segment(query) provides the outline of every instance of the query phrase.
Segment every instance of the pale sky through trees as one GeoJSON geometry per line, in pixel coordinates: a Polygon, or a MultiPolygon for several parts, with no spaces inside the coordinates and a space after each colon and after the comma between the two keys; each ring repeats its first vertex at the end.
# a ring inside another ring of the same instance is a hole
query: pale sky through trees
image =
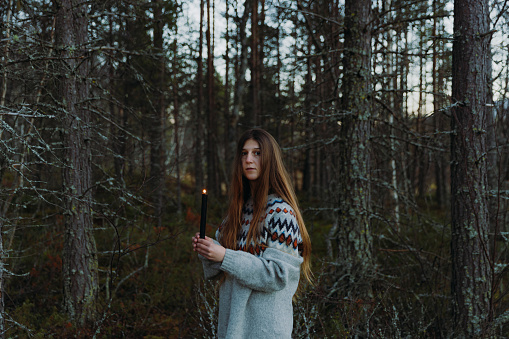
{"type": "MultiPolygon", "coordinates": [[[[226,9],[226,1],[216,1],[214,17],[215,18],[214,49],[214,65],[217,73],[224,78],[225,70],[225,64],[224,57],[226,49],[226,43],[225,39],[226,29],[225,11],[226,9]]],[[[198,31],[200,19],[200,0],[190,0],[182,4],[183,15],[179,19],[179,34],[183,43],[194,43],[198,41],[199,35],[198,31]]],[[[299,51],[297,55],[291,51],[292,46],[296,40],[289,35],[293,29],[293,25],[288,19],[284,19],[281,23],[284,36],[281,37],[281,52],[286,62],[283,63],[285,67],[281,74],[285,76],[287,81],[290,79],[291,73],[290,69],[297,59],[303,57],[299,51]]],[[[280,5],[278,1],[266,1],[266,24],[276,28],[277,26],[270,14],[275,12],[280,5]]],[[[237,28],[230,18],[229,28],[231,40],[237,28]]],[[[207,22],[206,0],[204,0],[204,25],[203,30],[205,35],[207,22]]],[[[244,10],[244,0],[239,0],[238,16],[241,16],[244,10]]],[[[230,17],[236,15],[235,10],[235,6],[231,4],[234,0],[230,0],[230,17]]],[[[269,50],[265,50],[266,58],[271,59],[270,54],[274,55],[277,51],[269,50]]],[[[303,79],[301,77],[300,81],[295,82],[296,89],[300,91],[303,79]]],[[[245,75],[248,82],[250,79],[250,72],[249,67],[245,75]]],[[[237,53],[230,48],[230,58],[234,57],[233,53],[237,53]]],[[[246,28],[247,34],[250,34],[250,23],[246,28]]],[[[300,76],[299,72],[295,72],[298,79],[300,76]]]]}

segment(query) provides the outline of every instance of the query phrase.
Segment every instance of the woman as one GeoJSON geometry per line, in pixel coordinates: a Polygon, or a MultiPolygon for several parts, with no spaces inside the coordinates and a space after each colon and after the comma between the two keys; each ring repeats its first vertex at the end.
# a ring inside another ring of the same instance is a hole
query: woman
{"type": "Polygon", "coordinates": [[[233,171],[228,212],[226,217],[216,233],[217,242],[210,238],[200,239],[198,232],[193,239],[193,249],[198,253],[203,265],[206,279],[222,275],[222,281],[219,293],[219,311],[218,338],[291,338],[293,323],[292,299],[299,286],[301,275],[306,281],[311,282],[310,259],[311,243],[300,212],[292,184],[283,163],[279,145],[269,133],[260,129],[252,129],[245,132],[238,142],[233,171]]]}

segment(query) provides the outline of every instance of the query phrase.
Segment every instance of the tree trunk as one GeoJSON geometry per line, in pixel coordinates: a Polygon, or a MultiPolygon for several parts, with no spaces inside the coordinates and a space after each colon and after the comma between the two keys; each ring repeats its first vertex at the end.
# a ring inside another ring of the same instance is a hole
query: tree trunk
{"type": "Polygon", "coordinates": [[[260,79],[259,56],[259,26],[258,21],[259,19],[258,14],[259,0],[252,0],[251,34],[251,75],[252,97],[252,109],[250,118],[248,122],[252,127],[257,126],[259,121],[260,111],[260,79]]]}
{"type": "MultiPolygon", "coordinates": [[[[115,171],[116,179],[121,183],[123,188],[125,188],[125,179],[124,181],[126,158],[126,148],[127,136],[125,130],[127,126],[127,115],[124,111],[124,109],[121,105],[115,104],[115,100],[110,100],[109,106],[111,118],[115,122],[110,124],[110,133],[114,137],[110,138],[111,147],[115,154],[113,159],[115,171]]],[[[113,89],[115,86],[115,73],[114,58],[110,55],[107,60],[108,64],[109,82],[109,87],[113,89]]],[[[113,16],[108,17],[109,41],[110,45],[114,45],[113,27],[115,24],[115,20],[113,16]]]]}
{"type": "Polygon", "coordinates": [[[219,184],[217,150],[217,117],[215,106],[215,76],[214,57],[213,34],[212,28],[214,19],[210,12],[211,4],[211,0],[207,0],[207,28],[206,32],[207,50],[207,135],[206,156],[207,160],[207,186],[212,193],[219,194],[219,184]]]}
{"type": "Polygon", "coordinates": [[[488,208],[490,228],[489,232],[493,237],[491,243],[493,243],[492,254],[493,252],[492,258],[495,258],[496,246],[496,239],[501,231],[500,226],[499,213],[501,205],[500,192],[501,187],[500,172],[498,163],[497,138],[495,109],[493,101],[493,90],[492,86],[493,82],[492,75],[492,58],[490,52],[486,61],[487,74],[488,78],[486,83],[487,87],[487,99],[486,104],[487,108],[486,112],[488,163],[487,173],[488,179],[488,188],[489,192],[488,197],[489,208],[488,208]]]}
{"type": "Polygon", "coordinates": [[[270,128],[269,119],[263,119],[267,115],[267,111],[265,107],[265,102],[263,74],[265,74],[264,63],[265,55],[264,51],[265,39],[265,16],[266,18],[265,0],[260,0],[261,4],[260,12],[259,17],[258,42],[257,63],[258,101],[257,124],[258,126],[262,126],[266,129],[270,128]]]}
{"type": "MultiPolygon", "coordinates": [[[[7,7],[7,13],[5,25],[6,27],[5,40],[5,44],[3,52],[4,56],[3,57],[4,63],[3,67],[2,82],[0,87],[1,89],[0,94],[1,92],[0,101],[0,106],[4,107],[7,93],[7,65],[9,58],[10,33],[11,27],[11,17],[12,13],[13,1],[9,0],[7,7]]],[[[1,115],[0,119],[4,119],[1,115]]],[[[1,137],[1,131],[0,134],[1,137]]]]}
{"type": "MultiPolygon", "coordinates": [[[[225,80],[224,89],[225,93],[224,98],[224,126],[225,130],[224,137],[224,146],[223,163],[226,165],[222,167],[227,169],[225,171],[225,176],[220,182],[228,183],[230,177],[229,164],[233,163],[233,157],[234,151],[230,147],[230,136],[234,134],[230,122],[232,118],[230,108],[230,56],[229,52],[230,44],[230,30],[229,26],[230,20],[230,15],[229,11],[230,5],[229,0],[226,0],[226,11],[225,16],[226,26],[225,39],[226,49],[224,57],[225,63],[225,80]]],[[[221,194],[223,193],[221,188],[221,194]]]]}
{"type": "MultiPolygon", "coordinates": [[[[423,146],[415,147],[414,175],[416,176],[417,197],[421,200],[425,198],[426,182],[425,184],[427,169],[428,171],[428,163],[426,154],[426,150],[423,146]]],[[[424,69],[425,65],[425,58],[423,54],[419,59],[419,100],[417,117],[416,122],[416,132],[420,135],[424,135],[425,131],[424,125],[423,112],[425,108],[424,85],[426,81],[424,69]]],[[[425,35],[421,34],[419,41],[419,50],[424,50],[425,35]]],[[[426,29],[425,21],[423,20],[420,24],[421,26],[420,31],[426,29]]],[[[434,60],[436,57],[434,54],[434,60]]]]}
{"type": "MultiPolygon", "coordinates": [[[[238,69],[234,92],[234,99],[230,123],[232,133],[236,131],[237,125],[240,118],[240,111],[243,104],[243,98],[247,81],[246,80],[246,73],[248,65],[248,40],[246,32],[247,21],[250,13],[249,7],[252,0],[246,0],[244,3],[244,11],[239,23],[238,33],[239,37],[238,38],[240,46],[240,54],[238,57],[238,69]]],[[[229,147],[231,150],[235,150],[236,139],[234,134],[229,136],[230,143],[229,147]]]]}
{"type": "Polygon", "coordinates": [[[371,109],[371,79],[370,75],[371,39],[370,19],[371,15],[371,0],[346,0],[345,5],[345,35],[343,67],[344,71],[342,94],[342,110],[346,114],[342,121],[340,132],[341,138],[340,159],[341,163],[340,173],[340,232],[338,236],[339,250],[339,256],[338,260],[345,269],[343,273],[348,278],[346,291],[351,297],[362,298],[371,298],[371,283],[374,271],[371,249],[370,214],[370,163],[369,148],[371,109]]]}
{"type": "Polygon", "coordinates": [[[453,103],[451,125],[451,195],[452,233],[451,243],[452,265],[452,280],[451,284],[455,331],[455,336],[472,338],[484,334],[491,317],[492,306],[490,300],[492,289],[492,271],[490,267],[489,244],[488,240],[489,220],[487,193],[488,184],[487,175],[487,127],[486,120],[488,95],[487,90],[488,72],[487,61],[490,51],[489,18],[488,0],[456,0],[454,6],[454,34],[452,76],[452,97],[453,103]]]}
{"type": "Polygon", "coordinates": [[[63,141],[65,152],[66,166],[63,171],[65,210],[65,230],[63,256],[64,296],[64,307],[70,319],[80,325],[95,321],[97,317],[96,305],[98,293],[98,270],[97,253],[92,224],[91,149],[90,145],[91,139],[90,112],[85,106],[89,96],[89,87],[87,81],[89,69],[89,59],[84,50],[88,41],[87,22],[87,3],[79,0],[56,0],[57,14],[57,46],[61,46],[61,72],[60,91],[64,114],[62,119],[63,141]]]}
{"type": "MultiPolygon", "coordinates": [[[[434,113],[434,126],[435,132],[441,132],[445,125],[443,119],[442,114],[438,113],[443,105],[442,99],[440,94],[439,83],[438,61],[439,49],[438,51],[439,44],[437,40],[433,45],[432,75],[433,103],[434,113]]],[[[443,154],[437,153],[434,160],[435,166],[434,171],[436,187],[436,201],[439,208],[444,208],[446,199],[445,198],[445,180],[444,169],[445,167],[443,154]]],[[[437,24],[438,18],[434,18],[433,21],[432,35],[437,36],[437,24]]],[[[433,3],[433,8],[435,14],[438,10],[438,4],[436,0],[433,3]]]]}
{"type": "MultiPolygon", "coordinates": [[[[6,258],[3,244],[4,240],[3,237],[4,231],[4,219],[5,215],[4,211],[4,206],[2,204],[0,214],[0,338],[4,338],[6,330],[5,329],[5,290],[4,285],[5,281],[4,274],[4,258],[6,258]]],[[[8,4],[7,13],[5,41],[5,45],[3,53],[3,57],[4,61],[3,66],[2,82],[0,88],[1,88],[0,105],[4,108],[7,92],[7,67],[6,67],[9,57],[10,26],[12,11],[12,0],[9,0],[8,4]]],[[[7,159],[4,158],[4,153],[0,157],[0,178],[3,178],[3,173],[5,169],[4,163],[7,159]]],[[[3,134],[3,127],[0,132],[0,138],[3,134]]],[[[1,120],[4,116],[0,116],[1,120]]]]}
{"type": "MultiPolygon", "coordinates": [[[[179,133],[180,111],[179,93],[177,73],[177,68],[179,65],[177,57],[177,40],[175,39],[173,46],[173,53],[172,76],[173,111],[174,111],[174,131],[175,153],[175,167],[177,183],[176,182],[177,194],[177,210],[178,218],[181,219],[182,217],[182,192],[180,171],[180,142],[179,133]]],[[[174,35],[178,36],[177,31],[174,35]]],[[[176,26],[175,30],[179,29],[176,26]]]]}
{"type": "MultiPolygon", "coordinates": [[[[394,222],[396,229],[399,229],[400,221],[400,209],[399,211],[400,201],[398,183],[400,182],[396,166],[396,159],[397,153],[395,141],[397,137],[395,134],[397,129],[394,126],[394,116],[398,113],[397,88],[397,43],[398,39],[392,36],[396,34],[391,30],[387,30],[385,36],[387,43],[387,52],[385,56],[386,62],[386,71],[388,75],[386,82],[388,91],[387,96],[389,108],[388,126],[389,130],[389,146],[390,166],[389,170],[390,174],[391,182],[390,181],[391,190],[390,194],[392,199],[392,205],[393,209],[392,213],[394,222]]],[[[387,19],[390,21],[395,19],[389,16],[387,19]]],[[[390,8],[391,4],[389,0],[388,7],[390,8]]]]}
{"type": "Polygon", "coordinates": [[[149,121],[150,159],[150,178],[152,185],[150,185],[151,195],[153,198],[154,212],[157,222],[158,227],[162,227],[162,217],[164,210],[164,193],[165,183],[164,176],[165,172],[164,167],[165,161],[163,145],[164,145],[165,115],[165,100],[164,96],[165,90],[165,61],[163,47],[163,33],[164,25],[162,15],[162,0],[153,0],[155,24],[154,25],[154,44],[155,52],[161,54],[156,63],[156,72],[154,75],[154,85],[158,90],[155,108],[150,117],[149,121]]]}
{"type": "Polygon", "coordinates": [[[194,124],[195,122],[194,131],[195,135],[194,142],[195,142],[194,149],[194,161],[196,185],[195,190],[195,200],[196,206],[199,206],[201,193],[204,185],[203,170],[203,165],[202,158],[203,160],[202,146],[203,130],[202,126],[203,114],[203,32],[204,10],[204,0],[200,0],[200,17],[199,40],[199,51],[197,61],[197,76],[196,80],[197,92],[197,104],[194,124]]]}

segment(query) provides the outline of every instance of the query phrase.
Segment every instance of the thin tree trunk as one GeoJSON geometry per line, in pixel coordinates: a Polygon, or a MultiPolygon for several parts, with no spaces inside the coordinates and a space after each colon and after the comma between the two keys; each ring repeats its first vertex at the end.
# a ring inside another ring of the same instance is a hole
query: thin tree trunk
{"type": "Polygon", "coordinates": [[[240,64],[239,69],[236,85],[235,86],[234,101],[232,117],[232,126],[235,127],[238,121],[242,104],[242,99],[244,94],[246,83],[246,72],[248,65],[248,40],[246,32],[246,27],[249,16],[250,10],[248,9],[252,0],[246,0],[244,4],[244,12],[241,18],[239,26],[240,53],[239,60],[240,64]]]}
{"type": "MultiPolygon", "coordinates": [[[[126,159],[125,161],[126,138],[123,121],[124,111],[123,107],[116,107],[114,100],[110,100],[109,107],[111,116],[115,123],[110,124],[111,135],[114,136],[110,139],[112,149],[116,155],[113,160],[114,164],[116,178],[118,182],[122,183],[122,186],[125,187],[124,174],[126,159]]],[[[114,58],[110,55],[107,60],[108,64],[109,78],[109,84],[110,88],[114,88],[114,81],[115,75],[114,58]]],[[[114,44],[113,27],[115,23],[113,16],[109,16],[108,20],[109,38],[109,42],[112,47],[114,44]]]]}
{"type": "Polygon", "coordinates": [[[199,50],[197,62],[197,76],[196,80],[197,92],[197,105],[195,117],[195,136],[194,140],[195,144],[194,156],[195,178],[196,183],[195,192],[195,202],[198,207],[199,205],[201,191],[204,187],[203,166],[202,158],[203,159],[202,145],[203,135],[202,123],[203,115],[203,46],[203,33],[204,11],[204,0],[200,0],[200,17],[199,40],[199,50]]]}
{"type": "Polygon", "coordinates": [[[369,24],[371,15],[371,0],[346,0],[345,5],[345,36],[343,65],[344,71],[341,106],[345,116],[342,121],[340,132],[341,139],[340,158],[341,165],[340,172],[340,212],[338,241],[339,247],[339,261],[345,270],[344,274],[348,277],[347,286],[347,292],[351,297],[362,298],[368,298],[372,297],[371,286],[374,272],[374,268],[371,250],[372,245],[370,225],[370,152],[371,94],[370,60],[371,56],[371,29],[369,24]]]}
{"type": "Polygon", "coordinates": [[[213,31],[212,27],[213,23],[213,15],[211,15],[211,3],[215,0],[207,0],[207,29],[206,33],[207,49],[207,131],[207,143],[206,147],[207,169],[207,186],[212,193],[219,194],[217,156],[217,142],[216,138],[217,132],[217,122],[215,104],[215,85],[214,81],[215,77],[214,56],[213,35],[213,31]]]}
{"type": "MultiPolygon", "coordinates": [[[[226,25],[225,39],[226,49],[224,57],[225,63],[225,82],[224,111],[225,122],[224,124],[225,128],[224,139],[224,153],[223,158],[224,164],[229,164],[233,163],[233,159],[234,151],[229,147],[230,143],[230,136],[232,136],[234,132],[230,123],[232,118],[230,108],[230,56],[229,52],[230,42],[230,12],[229,14],[230,5],[229,0],[226,0],[226,11],[225,15],[226,25]]],[[[229,171],[226,171],[225,175],[224,182],[228,182],[230,175],[229,171]]]]}
{"type": "MultiPolygon", "coordinates": [[[[177,58],[177,40],[175,39],[173,46],[173,63],[172,72],[173,86],[172,84],[174,119],[175,120],[174,127],[175,158],[175,166],[177,182],[177,212],[179,219],[182,217],[182,192],[181,187],[180,164],[180,147],[179,128],[180,110],[178,85],[177,74],[178,61],[177,58]]],[[[178,36],[177,32],[175,32],[175,36],[178,36]]]]}
{"type": "Polygon", "coordinates": [[[455,336],[472,338],[481,335],[489,337],[487,330],[492,314],[492,306],[491,301],[493,272],[491,266],[488,236],[489,228],[489,219],[487,195],[488,180],[487,175],[487,144],[486,105],[488,98],[487,83],[489,79],[487,66],[490,50],[489,19],[489,7],[488,0],[456,0],[454,6],[454,33],[452,75],[452,97],[453,103],[451,123],[451,191],[452,195],[451,206],[452,225],[451,244],[452,266],[452,279],[451,283],[455,336]]]}
{"type": "Polygon", "coordinates": [[[90,93],[87,79],[89,68],[89,59],[84,50],[88,41],[87,20],[87,3],[77,0],[61,0],[56,3],[57,11],[57,45],[62,47],[60,54],[62,58],[60,90],[64,112],[62,119],[63,127],[63,136],[67,165],[63,172],[65,207],[65,229],[63,259],[64,291],[64,306],[69,318],[80,326],[96,320],[97,316],[96,306],[98,294],[98,268],[97,253],[93,230],[92,218],[91,149],[90,145],[91,139],[90,112],[85,105],[90,93]]]}
{"type": "Polygon", "coordinates": [[[486,111],[488,164],[487,174],[488,176],[488,188],[489,192],[488,196],[489,206],[489,214],[490,232],[493,236],[493,253],[492,258],[494,258],[496,247],[496,239],[500,231],[500,222],[498,218],[501,205],[500,192],[500,185],[501,181],[498,160],[498,156],[496,134],[496,121],[495,108],[493,103],[492,78],[492,59],[491,52],[488,56],[486,65],[488,77],[487,84],[487,92],[486,111]]]}
{"type": "MultiPolygon", "coordinates": [[[[417,195],[419,199],[423,199],[425,195],[425,181],[427,169],[426,152],[425,148],[422,146],[417,146],[415,152],[416,156],[414,168],[417,167],[413,173],[417,172],[417,195]]],[[[423,116],[423,111],[425,107],[424,85],[426,81],[424,69],[425,59],[423,54],[419,59],[419,98],[417,124],[416,128],[418,135],[424,135],[423,116]]],[[[419,49],[424,50],[424,44],[425,36],[421,33],[421,36],[419,40],[419,49]]],[[[421,23],[420,31],[424,30],[425,22],[424,19],[421,23]]]]}
{"type": "Polygon", "coordinates": [[[265,28],[265,0],[261,0],[261,7],[259,17],[259,27],[258,34],[259,32],[258,45],[257,75],[258,89],[258,103],[257,124],[261,126],[265,122],[264,128],[269,128],[267,123],[270,119],[264,119],[265,114],[267,114],[264,105],[264,93],[263,82],[264,66],[264,62],[265,54],[264,56],[265,33],[264,26],[265,28]]]}
{"type": "Polygon", "coordinates": [[[259,22],[258,24],[259,16],[258,10],[259,4],[259,0],[252,0],[251,33],[251,76],[252,98],[252,108],[250,118],[248,122],[252,127],[257,126],[259,121],[260,111],[260,80],[259,57],[259,22]]]}
{"type": "MultiPolygon", "coordinates": [[[[307,194],[312,194],[311,190],[312,178],[312,152],[311,147],[307,147],[305,151],[305,156],[303,170],[303,185],[302,190],[307,194]]],[[[306,100],[311,107],[314,103],[312,99],[312,93],[311,89],[312,83],[312,74],[311,61],[308,57],[306,64],[307,69],[305,77],[305,85],[307,89],[305,93],[306,100]]],[[[310,119],[306,119],[305,126],[305,132],[309,141],[312,136],[312,131],[310,119]]],[[[309,38],[308,41],[308,53],[311,54],[311,46],[309,38]]],[[[280,65],[279,50],[278,48],[278,65],[280,65]]],[[[279,93],[279,87],[278,90],[279,93]]]]}
{"type": "MultiPolygon", "coordinates": [[[[7,69],[7,65],[9,57],[10,35],[13,0],[9,0],[8,4],[5,27],[6,25],[6,31],[4,39],[5,43],[2,59],[3,59],[3,67],[2,81],[0,85],[0,106],[4,107],[5,105],[7,93],[7,78],[8,74],[7,69]]],[[[4,281],[3,278],[3,267],[0,267],[1,270],[0,275],[0,306],[1,310],[0,319],[0,328],[2,335],[4,332],[4,325],[5,327],[3,316],[4,295],[3,290],[4,281]]],[[[3,229],[0,228],[0,240],[2,240],[3,229]]],[[[3,135],[4,129],[2,128],[0,131],[0,139],[3,135]]],[[[0,253],[4,259],[3,252],[3,247],[0,253]]],[[[3,115],[0,115],[0,121],[3,120],[3,115]]],[[[3,261],[1,264],[3,265],[3,261]]]]}
{"type": "Polygon", "coordinates": [[[236,141],[234,133],[237,129],[237,125],[240,118],[240,110],[243,104],[243,99],[247,81],[246,80],[246,73],[248,65],[248,40],[246,32],[246,27],[250,12],[250,5],[252,0],[246,0],[244,3],[244,11],[240,21],[238,30],[240,47],[240,54],[238,58],[238,71],[234,91],[234,98],[230,122],[231,130],[233,134],[229,136],[229,149],[234,150],[236,141]]]}
{"type": "MultiPolygon", "coordinates": [[[[396,96],[397,89],[396,60],[397,51],[392,50],[397,42],[394,41],[391,30],[387,30],[386,34],[387,46],[387,58],[386,63],[388,78],[388,91],[390,112],[389,113],[389,135],[390,163],[391,191],[390,193],[392,198],[394,223],[397,229],[399,229],[400,221],[399,198],[398,179],[398,175],[396,165],[396,152],[394,139],[396,140],[394,124],[394,115],[398,112],[396,96]]],[[[389,18],[390,21],[393,18],[389,18]]]]}
{"type": "Polygon", "coordinates": [[[155,24],[154,25],[154,46],[156,53],[160,54],[158,65],[159,70],[154,75],[155,85],[158,90],[158,94],[157,103],[151,116],[149,128],[150,133],[149,137],[150,141],[150,176],[152,184],[151,189],[153,198],[153,202],[155,210],[154,213],[156,217],[158,227],[162,227],[162,219],[164,211],[164,194],[165,182],[164,178],[165,172],[165,154],[163,146],[164,144],[165,119],[165,62],[163,46],[163,34],[164,24],[162,16],[162,8],[163,4],[162,0],[153,0],[155,24]]]}
{"type": "MultiPolygon", "coordinates": [[[[439,92],[438,56],[438,42],[433,44],[432,75],[433,102],[434,122],[434,128],[437,133],[442,130],[444,125],[442,116],[439,112],[441,107],[441,100],[439,92]]],[[[444,187],[445,185],[443,173],[443,164],[442,160],[443,156],[442,154],[436,154],[435,157],[435,171],[434,171],[436,187],[436,199],[438,207],[444,207],[445,197],[445,191],[444,187]]],[[[437,22],[438,18],[434,18],[432,32],[433,36],[437,36],[437,22]]],[[[437,0],[433,0],[433,8],[435,14],[438,8],[437,0]]]]}
{"type": "Polygon", "coordinates": [[[5,103],[7,91],[7,68],[6,66],[8,62],[9,56],[10,37],[11,25],[11,18],[12,12],[13,0],[9,0],[7,10],[7,14],[5,26],[6,26],[5,42],[3,59],[3,69],[1,89],[0,106],[5,106],[5,103]]]}

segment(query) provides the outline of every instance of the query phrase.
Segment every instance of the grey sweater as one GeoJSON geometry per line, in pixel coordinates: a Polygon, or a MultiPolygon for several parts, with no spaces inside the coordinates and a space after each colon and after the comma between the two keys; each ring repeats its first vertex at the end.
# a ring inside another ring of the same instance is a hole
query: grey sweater
{"type": "MultiPolygon", "coordinates": [[[[238,250],[227,249],[222,263],[214,263],[200,256],[203,264],[205,278],[209,279],[226,272],[225,279],[220,288],[219,301],[218,338],[240,339],[245,338],[291,338],[293,326],[293,315],[292,298],[296,291],[300,275],[300,266],[303,261],[300,252],[302,240],[297,220],[291,207],[279,197],[269,194],[262,234],[256,247],[252,244],[246,244],[247,233],[253,214],[253,206],[251,200],[246,203],[243,209],[242,232],[237,243],[238,250]]],[[[219,229],[215,234],[220,243],[221,234],[219,229]]]]}

